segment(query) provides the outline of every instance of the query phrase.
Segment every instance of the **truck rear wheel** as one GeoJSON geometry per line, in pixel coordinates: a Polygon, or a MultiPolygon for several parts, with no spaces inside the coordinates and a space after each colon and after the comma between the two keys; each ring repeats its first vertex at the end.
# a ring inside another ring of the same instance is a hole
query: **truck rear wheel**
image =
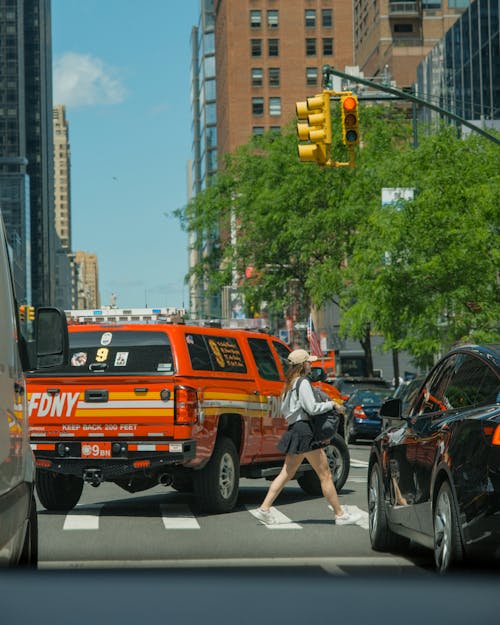
{"type": "Polygon", "coordinates": [[[222,436],[217,439],[211,459],[205,467],[193,475],[194,494],[201,511],[216,514],[228,512],[234,508],[238,496],[240,471],[238,455],[233,441],[227,437],[222,436]]]}
{"type": "Polygon", "coordinates": [[[49,471],[37,470],[36,479],[36,488],[38,497],[43,506],[48,510],[53,511],[69,511],[78,503],[83,489],[83,479],[75,476],[67,475],[59,475],[49,471]]]}
{"type": "MultiPolygon", "coordinates": [[[[345,483],[349,474],[350,468],[350,456],[348,448],[343,438],[339,435],[335,434],[330,443],[325,449],[333,480],[337,491],[341,490],[345,483]]],[[[318,476],[312,469],[297,478],[298,485],[308,494],[317,496],[322,495],[321,484],[318,476]]]]}

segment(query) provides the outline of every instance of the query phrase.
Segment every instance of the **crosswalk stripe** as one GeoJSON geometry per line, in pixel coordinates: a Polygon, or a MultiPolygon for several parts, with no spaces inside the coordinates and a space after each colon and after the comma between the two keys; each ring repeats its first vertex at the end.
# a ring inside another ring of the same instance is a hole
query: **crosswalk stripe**
{"type": "Polygon", "coordinates": [[[367,468],[369,463],[365,461],[352,458],[350,460],[350,467],[353,468],[367,468]]]}
{"type": "MultiPolygon", "coordinates": [[[[301,525],[293,522],[285,515],[273,507],[271,509],[276,522],[271,525],[265,525],[266,529],[302,529],[301,525]]],[[[249,513],[256,518],[255,510],[247,506],[246,508],[249,513]]]]}
{"type": "Polygon", "coordinates": [[[179,504],[177,505],[169,505],[163,504],[159,507],[161,508],[162,519],[165,529],[172,530],[200,529],[200,526],[191,511],[188,505],[179,504]]]}
{"type": "Polygon", "coordinates": [[[81,510],[81,511],[76,508],[66,515],[63,527],[63,530],[95,530],[99,529],[100,510],[102,506],[98,506],[95,508],[95,512],[89,511],[89,506],[85,506],[85,509],[81,510]]]}

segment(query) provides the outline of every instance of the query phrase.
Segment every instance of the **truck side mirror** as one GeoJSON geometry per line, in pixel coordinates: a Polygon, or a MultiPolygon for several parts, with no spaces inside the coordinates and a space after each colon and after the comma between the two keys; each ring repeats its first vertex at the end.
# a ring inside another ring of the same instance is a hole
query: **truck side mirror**
{"type": "Polygon", "coordinates": [[[320,382],[318,381],[324,382],[326,379],[326,373],[323,369],[322,367],[316,367],[312,366],[309,375],[311,382],[320,382]]]}
{"type": "Polygon", "coordinates": [[[62,366],[67,364],[69,356],[69,342],[66,316],[63,310],[51,307],[41,307],[36,310],[35,331],[35,341],[36,365],[37,369],[55,366],[62,366]]]}

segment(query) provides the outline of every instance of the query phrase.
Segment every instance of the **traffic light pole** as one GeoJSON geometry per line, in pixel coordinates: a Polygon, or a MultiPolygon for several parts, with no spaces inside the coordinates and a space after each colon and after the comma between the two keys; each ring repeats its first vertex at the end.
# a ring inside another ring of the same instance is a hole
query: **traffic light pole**
{"type": "Polygon", "coordinates": [[[361,78],[357,76],[350,75],[335,69],[329,65],[323,65],[323,88],[328,90],[330,81],[330,75],[335,75],[344,79],[362,84],[371,88],[375,88],[382,91],[402,99],[408,100],[428,108],[456,121],[500,146],[500,139],[476,126],[467,120],[438,106],[428,102],[412,94],[390,87],[361,78]]]}

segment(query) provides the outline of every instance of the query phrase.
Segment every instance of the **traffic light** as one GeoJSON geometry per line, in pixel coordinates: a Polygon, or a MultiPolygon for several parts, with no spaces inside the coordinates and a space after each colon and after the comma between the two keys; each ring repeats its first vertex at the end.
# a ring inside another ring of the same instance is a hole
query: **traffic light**
{"type": "Polygon", "coordinates": [[[342,131],[342,139],[344,144],[349,147],[359,144],[360,139],[359,128],[359,121],[358,98],[354,95],[346,95],[341,97],[341,109],[342,131]]]}
{"type": "Polygon", "coordinates": [[[26,317],[27,307],[28,306],[23,305],[19,306],[19,317],[21,321],[25,321],[26,317]]]}
{"type": "Polygon", "coordinates": [[[28,311],[28,320],[32,321],[35,320],[35,307],[31,306],[29,306],[27,307],[28,311]]]}
{"type": "Polygon", "coordinates": [[[330,157],[329,153],[331,144],[331,122],[330,93],[327,91],[308,98],[307,101],[296,102],[296,110],[299,123],[297,123],[297,133],[300,141],[310,141],[309,145],[299,145],[298,148],[299,159],[304,162],[316,162],[322,165],[326,164],[330,157]]]}

